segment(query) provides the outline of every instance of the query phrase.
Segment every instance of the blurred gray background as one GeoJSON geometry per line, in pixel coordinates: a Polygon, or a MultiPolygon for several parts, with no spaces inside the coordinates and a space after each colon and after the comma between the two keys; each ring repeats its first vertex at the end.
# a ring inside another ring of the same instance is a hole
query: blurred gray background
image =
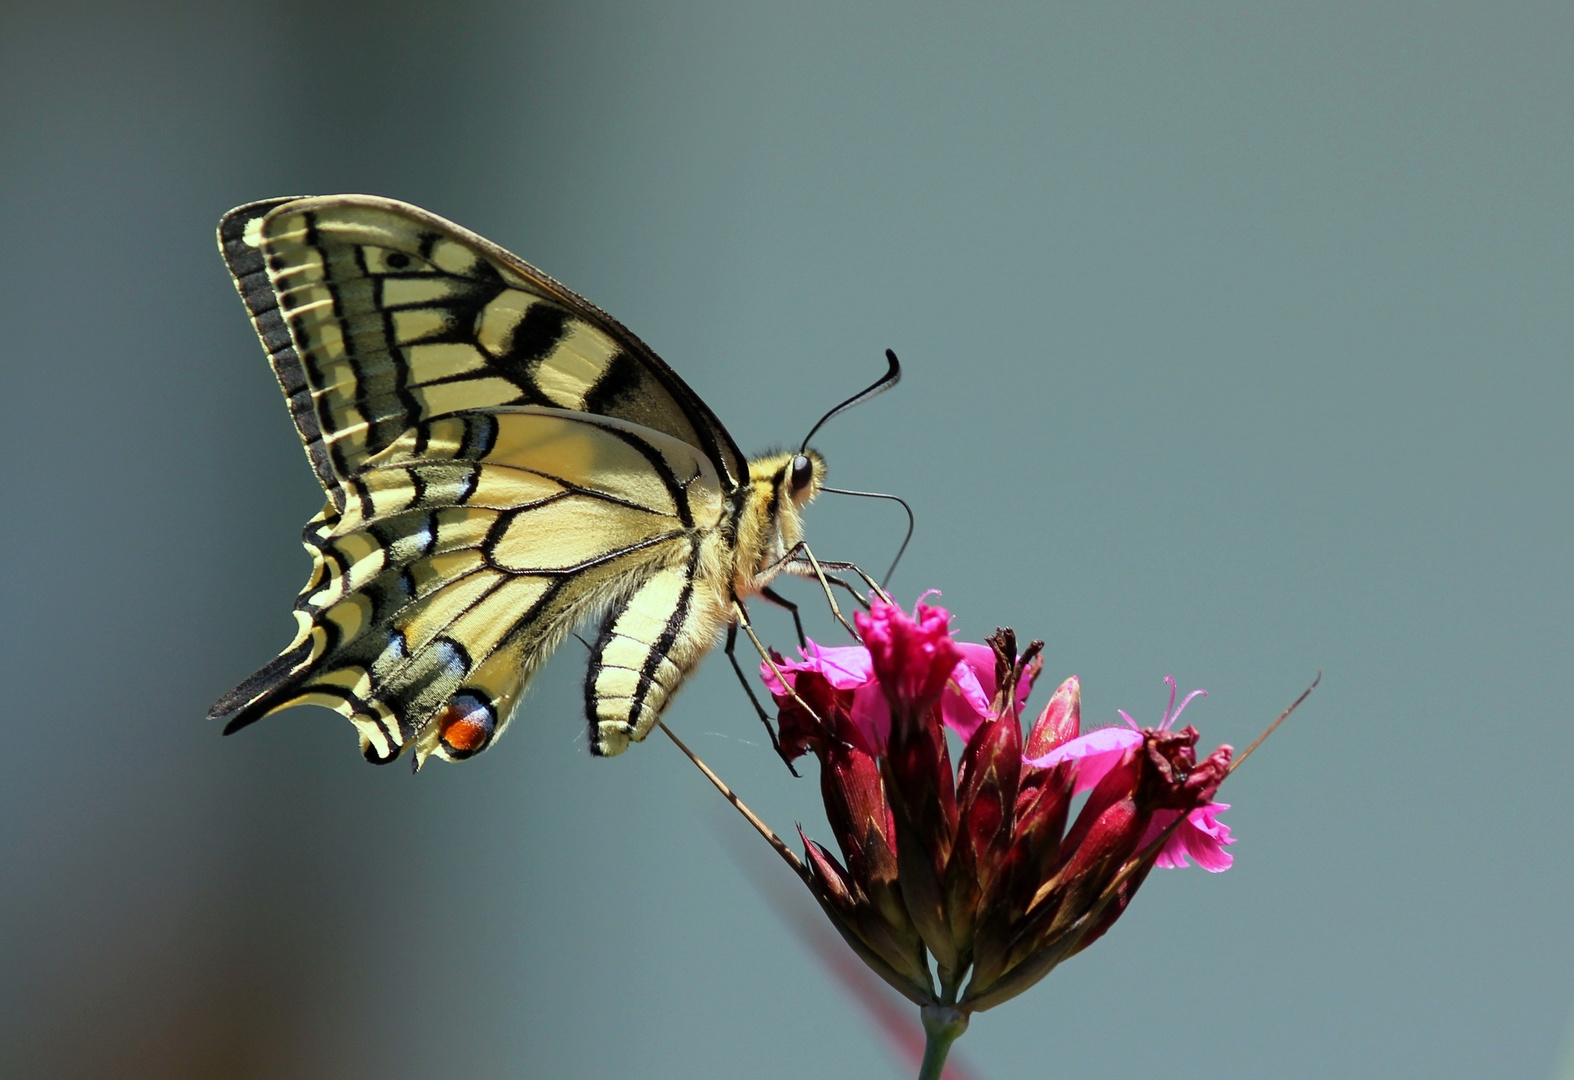
{"type": "MultiPolygon", "coordinates": [[[[1225,789],[1238,863],[1230,873],[1157,872],[1111,936],[1014,1002],[977,1018],[958,1050],[978,1077],[1565,1077],[1574,993],[1570,690],[1574,31],[1567,3],[814,4],[9,3],[0,8],[0,454],[6,502],[0,652],[8,759],[0,786],[0,1076],[23,1078],[901,1077],[912,1073],[751,882],[750,841],[692,767],[659,738],[612,762],[589,758],[581,729],[577,646],[549,666],[508,738],[479,761],[422,772],[367,767],[343,719],[299,708],[225,741],[203,710],[289,640],[288,608],[308,569],[297,534],[322,501],[211,233],[229,206],[276,194],[369,191],[417,202],[499,241],[613,312],[664,354],[751,450],[796,442],[823,409],[879,374],[888,345],[906,362],[902,387],[823,430],[834,482],[906,495],[920,526],[894,587],[905,601],[935,586],[969,638],[1006,624],[1048,641],[1046,680],[1080,674],[1088,722],[1158,718],[1166,672],[1212,693],[1188,713],[1207,743],[1245,744],[1322,669],[1322,689],[1225,789]]],[[[784,775],[718,655],[679,699],[670,720],[777,828],[822,830],[815,782],[784,775]]],[[[825,497],[811,514],[816,551],[883,569],[902,533],[889,505],[825,497]]],[[[809,588],[793,585],[821,639],[838,642],[809,588]]],[[[781,645],[789,626],[767,609],[760,624],[781,645]]]]}

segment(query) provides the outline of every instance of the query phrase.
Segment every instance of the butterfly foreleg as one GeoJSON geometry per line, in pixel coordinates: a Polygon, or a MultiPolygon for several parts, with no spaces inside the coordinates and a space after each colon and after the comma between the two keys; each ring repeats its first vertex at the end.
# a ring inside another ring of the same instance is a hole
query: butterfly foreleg
{"type": "Polygon", "coordinates": [[[806,543],[798,541],[779,564],[781,569],[799,576],[814,577],[820,584],[832,613],[837,620],[855,640],[859,639],[858,633],[844,616],[831,591],[831,584],[824,572],[823,568],[806,543]],[[803,563],[799,561],[799,556],[807,561],[810,569],[807,573],[802,569],[803,563]]]}
{"type": "Polygon", "coordinates": [[[859,576],[872,593],[888,603],[895,603],[881,584],[877,582],[855,563],[827,561],[818,563],[818,572],[811,560],[806,559],[783,568],[786,572],[805,577],[821,577],[825,580],[849,590],[867,610],[868,602],[845,582],[833,576],[824,574],[823,570],[851,571],[859,576]]]}
{"type": "Polygon", "coordinates": [[[772,747],[781,758],[795,777],[800,775],[780,743],[775,729],[766,710],[760,702],[736,655],[736,642],[739,623],[735,621],[729,624],[724,651],[769,737],[772,747]]]}

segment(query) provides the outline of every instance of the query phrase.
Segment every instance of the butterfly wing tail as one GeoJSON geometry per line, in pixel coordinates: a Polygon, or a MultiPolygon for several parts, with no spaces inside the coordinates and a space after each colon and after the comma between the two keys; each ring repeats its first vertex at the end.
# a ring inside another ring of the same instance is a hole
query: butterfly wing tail
{"type": "Polygon", "coordinates": [[[222,733],[229,735],[257,721],[277,707],[280,697],[297,687],[309,669],[312,647],[309,641],[286,651],[224,695],[209,709],[208,718],[215,721],[229,718],[222,733]]]}
{"type": "Polygon", "coordinates": [[[358,700],[351,690],[314,680],[320,673],[312,658],[312,642],[308,640],[287,650],[219,699],[209,710],[208,718],[213,721],[226,720],[223,735],[230,735],[277,711],[299,704],[320,704],[350,718],[359,731],[362,755],[373,764],[385,764],[398,757],[407,741],[399,731],[392,716],[384,716],[373,704],[358,700]]]}

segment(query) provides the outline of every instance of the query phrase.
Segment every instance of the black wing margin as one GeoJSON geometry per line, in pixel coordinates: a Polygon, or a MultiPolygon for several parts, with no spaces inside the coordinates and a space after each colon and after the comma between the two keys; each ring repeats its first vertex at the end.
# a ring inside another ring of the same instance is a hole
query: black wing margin
{"type": "Polygon", "coordinates": [[[269,199],[242,205],[223,215],[218,231],[218,245],[280,385],[314,471],[337,508],[343,509],[344,492],[330,462],[304,368],[280,309],[278,299],[266,270],[264,257],[254,238],[261,220],[274,209],[302,198],[294,196],[269,199]],[[248,231],[254,239],[247,241],[248,231]]]}

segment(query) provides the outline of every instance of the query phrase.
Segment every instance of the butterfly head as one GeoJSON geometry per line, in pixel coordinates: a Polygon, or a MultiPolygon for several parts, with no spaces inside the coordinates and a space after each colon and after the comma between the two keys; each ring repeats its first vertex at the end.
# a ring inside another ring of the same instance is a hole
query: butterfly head
{"type": "Polygon", "coordinates": [[[813,500],[819,493],[824,483],[826,468],[825,459],[815,450],[806,448],[798,452],[783,452],[767,454],[749,462],[750,484],[766,496],[771,513],[776,513],[789,507],[800,508],[813,500]]]}
{"type": "Polygon", "coordinates": [[[826,467],[824,458],[811,448],[799,451],[767,454],[749,461],[749,493],[739,523],[739,540],[742,568],[749,577],[779,560],[804,537],[801,509],[818,495],[824,483],[826,467]]]}

